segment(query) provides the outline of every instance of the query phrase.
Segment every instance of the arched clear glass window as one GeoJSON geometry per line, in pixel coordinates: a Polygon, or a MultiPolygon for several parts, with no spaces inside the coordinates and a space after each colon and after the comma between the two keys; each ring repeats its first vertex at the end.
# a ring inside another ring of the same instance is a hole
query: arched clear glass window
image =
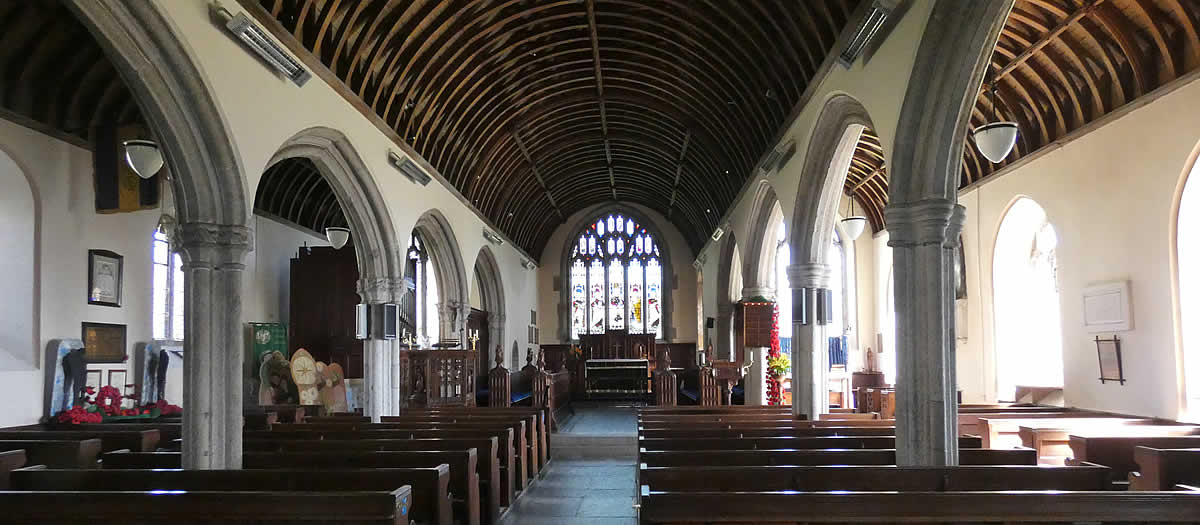
{"type": "MultiPolygon", "coordinates": [[[[790,248],[787,242],[786,225],[780,215],[776,231],[776,246],[774,264],[775,287],[779,321],[778,325],[781,354],[790,357],[792,340],[792,294],[787,273],[787,269],[790,264],[790,248]]],[[[790,386],[791,372],[789,368],[782,379],[784,392],[790,392],[790,386]]]]}
{"type": "Polygon", "coordinates": [[[184,341],[184,277],[180,255],[172,252],[169,239],[164,229],[160,227],[154,231],[152,242],[152,337],[156,340],[184,341]]]}
{"type": "Polygon", "coordinates": [[[1191,421],[1200,421],[1200,273],[1195,269],[1200,268],[1200,175],[1200,162],[1195,162],[1188,176],[1178,206],[1176,249],[1180,305],[1180,322],[1184,368],[1184,384],[1186,404],[1184,417],[1191,421]]]}
{"type": "Polygon", "coordinates": [[[1062,387],[1063,381],[1062,341],[1056,257],[1057,237],[1042,207],[1030,198],[1020,198],[1012,204],[1001,223],[996,241],[993,264],[993,294],[995,322],[995,352],[997,368],[997,399],[1009,401],[1014,399],[1016,386],[1062,387]]]}
{"type": "Polygon", "coordinates": [[[440,323],[438,290],[433,261],[419,235],[414,231],[410,239],[410,244],[407,254],[408,259],[406,284],[408,291],[405,297],[406,304],[402,305],[406,317],[405,321],[412,329],[421,346],[428,346],[440,340],[440,323]]]}
{"type": "Polygon", "coordinates": [[[634,219],[619,213],[609,213],[597,217],[569,243],[570,262],[571,337],[577,340],[580,334],[598,334],[610,329],[626,329],[633,334],[655,333],[658,338],[662,337],[663,272],[661,238],[634,219]]]}

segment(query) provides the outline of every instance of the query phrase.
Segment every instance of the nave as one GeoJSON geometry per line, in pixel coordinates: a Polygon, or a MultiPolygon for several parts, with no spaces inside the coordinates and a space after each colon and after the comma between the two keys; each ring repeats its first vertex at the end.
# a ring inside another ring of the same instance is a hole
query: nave
{"type": "Polygon", "coordinates": [[[0,411],[0,523],[543,523],[1200,523],[1200,285],[1200,182],[1200,0],[0,0],[0,244],[0,383],[10,395],[0,411]]]}

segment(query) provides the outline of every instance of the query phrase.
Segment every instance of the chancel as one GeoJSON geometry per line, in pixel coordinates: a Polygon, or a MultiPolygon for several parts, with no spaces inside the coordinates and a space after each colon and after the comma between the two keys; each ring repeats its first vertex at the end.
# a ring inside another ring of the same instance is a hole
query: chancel
{"type": "Polygon", "coordinates": [[[0,0],[0,235],[0,376],[11,396],[0,416],[0,516],[15,523],[364,523],[460,525],[778,523],[1200,523],[1200,181],[1200,4],[1195,0],[578,0],[567,2],[416,0],[0,0]]]}

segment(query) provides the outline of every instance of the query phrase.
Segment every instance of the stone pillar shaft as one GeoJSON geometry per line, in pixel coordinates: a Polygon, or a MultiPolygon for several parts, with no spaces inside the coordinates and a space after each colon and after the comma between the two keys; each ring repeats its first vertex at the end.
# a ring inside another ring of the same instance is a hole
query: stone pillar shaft
{"type": "Polygon", "coordinates": [[[250,247],[251,232],[247,227],[202,223],[186,223],[178,229],[180,251],[185,277],[185,363],[182,467],[189,469],[240,469],[242,464],[243,392],[244,340],[241,315],[241,296],[243,260],[250,247]]]}
{"type": "MultiPolygon", "coordinates": [[[[378,338],[378,334],[370,334],[370,338],[363,341],[364,372],[363,413],[375,422],[379,422],[381,416],[399,414],[399,387],[395,382],[398,378],[396,372],[397,366],[395,348],[397,342],[378,338]]],[[[398,279],[378,278],[361,278],[358,284],[358,292],[364,302],[374,308],[393,301],[399,294],[402,284],[398,279]]]]}
{"type": "Polygon", "coordinates": [[[803,414],[812,419],[818,419],[820,414],[828,413],[827,374],[827,360],[825,327],[817,323],[816,314],[817,289],[827,287],[831,272],[829,265],[822,263],[803,263],[790,265],[787,270],[793,296],[793,319],[799,315],[802,305],[808,305],[808,322],[793,322],[791,359],[792,369],[792,397],[793,415],[803,414]]]}
{"type": "Polygon", "coordinates": [[[886,211],[895,270],[897,365],[897,464],[904,466],[943,466],[958,464],[956,374],[954,319],[954,257],[964,218],[964,209],[950,200],[929,199],[917,202],[890,204],[886,211]]]}
{"type": "Polygon", "coordinates": [[[733,309],[734,307],[732,303],[723,303],[718,305],[718,312],[716,322],[716,354],[714,359],[719,360],[730,360],[734,350],[733,331],[733,309]]]}

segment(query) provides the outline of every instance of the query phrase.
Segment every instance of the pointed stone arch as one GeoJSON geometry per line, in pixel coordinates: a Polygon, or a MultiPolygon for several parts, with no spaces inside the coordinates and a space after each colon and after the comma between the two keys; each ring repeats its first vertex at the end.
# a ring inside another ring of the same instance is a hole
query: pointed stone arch
{"type": "Polygon", "coordinates": [[[740,300],[742,291],[739,286],[734,290],[734,274],[741,275],[740,255],[735,232],[729,231],[721,240],[720,260],[718,260],[717,285],[716,355],[718,359],[728,359],[733,351],[733,318],[734,304],[740,300]]]}
{"type": "Polygon", "coordinates": [[[435,278],[439,296],[439,336],[444,339],[451,339],[459,337],[464,327],[469,309],[468,280],[459,243],[449,222],[440,210],[432,209],[427,211],[418,218],[413,229],[425,243],[429,256],[433,263],[435,278]]]}
{"type": "Polygon", "coordinates": [[[65,0],[98,42],[132,93],[157,140],[172,174],[170,182],[180,225],[178,235],[186,278],[185,351],[187,358],[184,383],[183,468],[241,468],[242,459],[243,368],[228,363],[240,361],[245,343],[241,315],[241,283],[245,256],[252,244],[246,183],[237,151],[196,60],[192,57],[171,20],[154,3],[117,0],[65,0]]]}
{"type": "MultiPolygon", "coordinates": [[[[489,246],[482,246],[477,256],[474,267],[475,278],[473,282],[478,283],[480,287],[479,293],[484,307],[488,313],[488,329],[489,340],[494,345],[498,344],[502,345],[504,341],[504,330],[506,319],[506,308],[505,295],[502,278],[502,273],[493,253],[489,246]]],[[[492,353],[490,349],[483,348],[479,350],[492,359],[492,353]]]]}
{"type": "Polygon", "coordinates": [[[762,180],[758,185],[750,213],[751,227],[750,239],[743,254],[743,297],[751,297],[760,296],[774,299],[777,293],[786,293],[786,290],[776,290],[774,268],[778,232],[774,217],[780,205],[774,189],[767,180],[762,180]]]}

